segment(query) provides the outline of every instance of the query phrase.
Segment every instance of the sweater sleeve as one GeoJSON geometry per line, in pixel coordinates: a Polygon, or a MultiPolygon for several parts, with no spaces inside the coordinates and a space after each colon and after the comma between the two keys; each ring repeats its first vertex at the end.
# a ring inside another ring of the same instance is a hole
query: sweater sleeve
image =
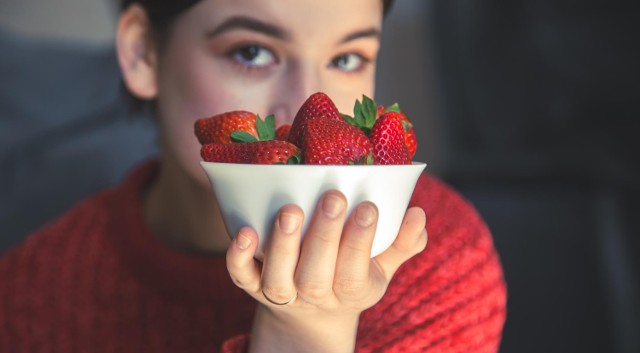
{"type": "Polygon", "coordinates": [[[426,210],[429,240],[425,251],[405,263],[395,275],[383,299],[375,306],[362,314],[358,333],[357,352],[498,352],[506,309],[506,288],[500,263],[489,230],[472,206],[441,182],[429,177],[421,177],[411,203],[426,210]]]}
{"type": "Polygon", "coordinates": [[[242,335],[235,336],[230,338],[224,342],[221,349],[220,353],[244,353],[248,351],[249,343],[249,334],[240,334],[242,335]]]}

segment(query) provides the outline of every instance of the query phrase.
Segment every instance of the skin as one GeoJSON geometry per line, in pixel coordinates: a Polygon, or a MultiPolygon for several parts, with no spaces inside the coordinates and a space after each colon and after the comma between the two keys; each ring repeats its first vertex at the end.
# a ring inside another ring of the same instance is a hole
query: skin
{"type": "Polygon", "coordinates": [[[300,248],[301,226],[304,215],[296,205],[284,205],[276,219],[263,263],[253,259],[259,237],[253,229],[244,228],[230,241],[206,176],[200,167],[199,145],[193,134],[193,123],[197,118],[237,109],[249,110],[263,115],[275,114],[278,124],[291,122],[301,104],[314,92],[321,91],[330,95],[341,112],[350,112],[354,101],[363,94],[373,96],[376,58],[382,26],[382,1],[362,0],[343,1],[339,0],[204,0],[178,16],[162,46],[157,45],[144,10],[136,4],[122,13],[117,30],[117,52],[126,86],[135,96],[155,101],[160,132],[161,164],[158,176],[143,196],[145,220],[158,237],[170,245],[183,251],[226,255],[229,273],[236,284],[260,303],[255,316],[250,346],[250,352],[353,352],[359,314],[379,301],[397,268],[426,246],[425,213],[417,207],[408,210],[396,241],[387,251],[371,260],[369,255],[378,214],[375,204],[364,202],[347,218],[345,197],[338,191],[329,191],[322,197],[300,248]],[[273,305],[264,294],[276,302],[290,302],[286,305],[273,305]]]}

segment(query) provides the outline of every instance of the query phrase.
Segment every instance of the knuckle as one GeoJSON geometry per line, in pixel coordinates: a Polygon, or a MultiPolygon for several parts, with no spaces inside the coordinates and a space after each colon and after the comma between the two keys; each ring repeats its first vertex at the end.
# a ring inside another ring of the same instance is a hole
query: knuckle
{"type": "Polygon", "coordinates": [[[316,242],[320,243],[319,246],[331,246],[337,242],[337,237],[331,232],[333,231],[324,230],[326,231],[317,231],[310,235],[313,239],[316,242]]]}
{"type": "Polygon", "coordinates": [[[237,286],[243,288],[243,284],[246,282],[242,279],[241,273],[242,275],[242,271],[241,271],[236,267],[229,264],[228,263],[227,268],[230,278],[231,278],[233,283],[237,286]]]}
{"type": "Polygon", "coordinates": [[[262,286],[262,292],[272,300],[278,302],[284,302],[291,299],[292,295],[292,290],[281,286],[262,286]]]}
{"type": "Polygon", "coordinates": [[[365,297],[367,292],[367,282],[360,279],[356,279],[348,277],[337,277],[334,282],[334,291],[340,295],[344,297],[355,298],[355,299],[365,297]]]}
{"type": "Polygon", "coordinates": [[[410,247],[405,244],[399,243],[393,243],[391,247],[393,249],[397,256],[399,256],[403,258],[407,258],[413,255],[414,252],[410,250],[410,247]]]}
{"type": "Polygon", "coordinates": [[[317,301],[328,296],[331,291],[331,286],[326,283],[322,282],[310,281],[306,281],[297,283],[298,292],[303,296],[308,299],[313,301],[317,301]]]}
{"type": "Polygon", "coordinates": [[[356,241],[353,239],[348,239],[351,241],[346,241],[341,245],[344,249],[340,249],[347,252],[353,257],[365,258],[369,259],[371,252],[371,246],[368,242],[363,239],[357,239],[360,241],[356,241]]]}
{"type": "Polygon", "coordinates": [[[280,258],[287,257],[297,256],[300,250],[299,244],[299,240],[291,239],[287,239],[287,237],[274,237],[271,241],[271,243],[267,249],[267,253],[275,258],[276,257],[280,258]]]}
{"type": "Polygon", "coordinates": [[[236,276],[232,275],[230,276],[232,280],[232,281],[236,286],[240,288],[244,288],[245,286],[245,282],[241,279],[236,276]]]}

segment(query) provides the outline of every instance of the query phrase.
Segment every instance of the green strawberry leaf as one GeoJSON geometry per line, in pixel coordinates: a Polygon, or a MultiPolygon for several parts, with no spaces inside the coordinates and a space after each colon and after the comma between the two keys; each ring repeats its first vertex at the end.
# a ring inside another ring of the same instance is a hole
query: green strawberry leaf
{"type": "Polygon", "coordinates": [[[362,103],[365,121],[365,127],[371,127],[375,121],[377,117],[377,106],[375,102],[370,98],[363,94],[362,103]]]}
{"type": "Polygon", "coordinates": [[[263,121],[258,114],[256,118],[256,127],[258,134],[258,140],[263,141],[271,140],[275,139],[275,119],[274,115],[268,115],[263,121]]]}
{"type": "Polygon", "coordinates": [[[373,165],[374,163],[374,161],[373,154],[371,153],[367,155],[366,160],[366,165],[373,165]]]}
{"type": "Polygon", "coordinates": [[[351,125],[357,127],[357,123],[355,119],[356,118],[354,118],[350,116],[345,114],[341,114],[344,120],[351,125]]]}
{"type": "Polygon", "coordinates": [[[275,137],[276,126],[275,121],[275,117],[272,113],[265,118],[265,122],[269,132],[270,140],[273,140],[275,137]]]}
{"type": "Polygon", "coordinates": [[[409,122],[405,120],[402,120],[402,124],[404,132],[408,132],[409,131],[413,128],[413,125],[409,122]]]}
{"type": "Polygon", "coordinates": [[[301,164],[301,159],[300,155],[296,154],[294,155],[293,155],[287,160],[287,164],[291,165],[300,164],[301,164]]]}
{"type": "Polygon", "coordinates": [[[377,118],[377,107],[375,102],[370,98],[365,95],[362,96],[362,101],[356,100],[354,107],[354,115],[353,122],[345,118],[350,124],[358,128],[364,132],[368,136],[377,118]]]}
{"type": "Polygon", "coordinates": [[[359,158],[352,160],[348,162],[348,165],[372,165],[373,163],[373,159],[372,154],[369,154],[365,156],[360,156],[359,158]]]}
{"type": "Polygon", "coordinates": [[[402,113],[398,103],[396,102],[386,108],[383,113],[390,112],[402,113]]]}
{"type": "Polygon", "coordinates": [[[358,100],[357,99],[354,108],[354,116],[357,126],[366,126],[366,122],[363,104],[358,100]]]}
{"type": "Polygon", "coordinates": [[[258,141],[255,136],[254,136],[247,132],[246,131],[236,130],[237,131],[233,131],[230,135],[231,140],[236,143],[243,143],[254,142],[258,141]]]}

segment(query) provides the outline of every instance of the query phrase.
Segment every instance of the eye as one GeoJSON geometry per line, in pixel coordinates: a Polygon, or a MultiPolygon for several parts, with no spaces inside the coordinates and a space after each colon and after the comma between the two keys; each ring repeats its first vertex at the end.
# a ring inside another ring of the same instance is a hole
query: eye
{"type": "Polygon", "coordinates": [[[242,65],[252,68],[265,68],[275,63],[276,61],[274,54],[268,49],[259,45],[255,45],[248,45],[232,50],[230,54],[233,60],[242,65]]]}
{"type": "Polygon", "coordinates": [[[346,53],[348,54],[343,54],[336,57],[331,60],[330,66],[339,70],[346,72],[354,72],[362,69],[368,60],[361,55],[354,53],[346,53]]]}

